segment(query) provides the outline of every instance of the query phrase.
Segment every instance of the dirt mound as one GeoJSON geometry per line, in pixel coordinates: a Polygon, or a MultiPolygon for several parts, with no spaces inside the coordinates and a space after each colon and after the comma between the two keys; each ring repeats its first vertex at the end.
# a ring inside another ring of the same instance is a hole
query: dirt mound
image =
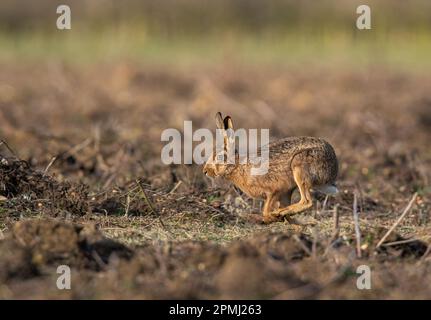
{"type": "Polygon", "coordinates": [[[47,213],[52,216],[56,216],[62,213],[69,213],[75,215],[83,215],[89,211],[88,196],[88,188],[82,184],[74,184],[67,182],[60,182],[49,176],[35,170],[31,168],[27,162],[14,159],[8,159],[0,156],[0,195],[9,199],[5,205],[10,214],[20,214],[26,211],[35,211],[39,213],[47,213]]]}
{"type": "Polygon", "coordinates": [[[109,261],[110,257],[114,254],[118,257],[128,259],[132,257],[132,252],[122,244],[106,238],[90,226],[84,227],[54,220],[25,220],[15,224],[8,237],[0,242],[0,279],[4,281],[16,278],[27,278],[44,274],[45,269],[63,264],[76,268],[97,271],[101,270],[109,261]]]}

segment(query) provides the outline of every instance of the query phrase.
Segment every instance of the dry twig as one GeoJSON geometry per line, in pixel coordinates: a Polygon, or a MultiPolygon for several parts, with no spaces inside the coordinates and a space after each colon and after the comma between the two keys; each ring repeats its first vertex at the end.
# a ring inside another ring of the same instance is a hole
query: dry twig
{"type": "Polygon", "coordinates": [[[145,202],[152,213],[153,214],[157,216],[160,223],[163,228],[166,229],[164,224],[159,213],[160,212],[157,212],[149,199],[144,189],[141,185],[139,180],[136,180],[137,185],[139,186],[140,190],[141,191],[145,202]]]}
{"type": "Polygon", "coordinates": [[[293,235],[293,238],[301,247],[309,256],[312,256],[312,254],[310,250],[297,235],[293,235]]]}
{"type": "Polygon", "coordinates": [[[7,146],[6,147],[11,153],[15,158],[20,159],[15,152],[8,144],[5,140],[0,140],[0,146],[3,145],[7,146]]]}
{"type": "Polygon", "coordinates": [[[405,244],[415,242],[421,241],[419,239],[413,238],[414,239],[409,239],[397,241],[386,243],[382,244],[382,246],[389,247],[389,246],[393,246],[401,244],[405,244]]]}
{"type": "Polygon", "coordinates": [[[181,179],[180,181],[177,182],[177,183],[168,194],[170,194],[174,193],[177,189],[182,183],[181,179]]]}
{"type": "Polygon", "coordinates": [[[316,258],[317,254],[317,244],[319,236],[318,231],[316,227],[314,227],[312,231],[313,236],[312,249],[312,257],[315,258],[316,258]]]}
{"type": "Polygon", "coordinates": [[[324,256],[326,256],[329,251],[332,247],[334,243],[339,237],[339,217],[338,204],[336,204],[333,210],[333,220],[334,224],[333,229],[333,233],[329,241],[324,253],[324,256]]]}
{"type": "Polygon", "coordinates": [[[45,176],[50,168],[56,160],[58,158],[54,156],[49,163],[45,169],[43,173],[43,176],[45,176]]]}
{"type": "Polygon", "coordinates": [[[357,210],[357,195],[355,191],[354,195],[353,210],[353,215],[355,227],[356,243],[356,253],[358,258],[361,258],[362,254],[361,253],[361,235],[359,222],[359,218],[357,210]]]}
{"type": "Polygon", "coordinates": [[[419,194],[415,193],[401,215],[397,220],[382,238],[378,243],[375,249],[378,249],[401,222],[405,217],[410,210],[417,197],[417,195],[419,194]]]}
{"type": "Polygon", "coordinates": [[[424,262],[427,258],[428,256],[431,252],[431,246],[429,243],[426,251],[422,257],[421,258],[420,263],[424,262]]]}

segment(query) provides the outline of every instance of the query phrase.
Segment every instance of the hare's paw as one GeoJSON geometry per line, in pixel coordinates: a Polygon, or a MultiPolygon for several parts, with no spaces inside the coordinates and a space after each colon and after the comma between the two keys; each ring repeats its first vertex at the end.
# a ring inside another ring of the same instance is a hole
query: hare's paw
{"type": "Polygon", "coordinates": [[[264,215],[262,220],[264,224],[268,224],[274,222],[280,221],[280,217],[279,216],[275,216],[272,214],[268,214],[270,215],[264,215]]]}
{"type": "Polygon", "coordinates": [[[246,222],[253,223],[264,223],[263,218],[262,216],[258,214],[249,213],[247,214],[241,215],[241,216],[246,222]]]}
{"type": "Polygon", "coordinates": [[[294,211],[289,208],[283,208],[278,210],[277,210],[274,212],[272,214],[277,217],[284,217],[293,215],[297,213],[299,213],[294,211]]]}
{"type": "Polygon", "coordinates": [[[280,219],[281,218],[287,215],[289,215],[293,213],[288,209],[290,208],[281,208],[276,210],[275,209],[272,213],[271,211],[271,215],[280,219]]]}

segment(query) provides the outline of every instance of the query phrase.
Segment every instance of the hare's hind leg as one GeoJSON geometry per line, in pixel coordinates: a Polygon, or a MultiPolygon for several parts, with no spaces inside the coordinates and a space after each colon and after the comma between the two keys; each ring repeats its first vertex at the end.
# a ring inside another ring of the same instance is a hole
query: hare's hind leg
{"type": "Polygon", "coordinates": [[[273,210],[271,211],[276,211],[280,208],[281,204],[284,204],[286,206],[292,205],[291,204],[292,197],[293,191],[296,189],[293,189],[281,194],[280,195],[279,200],[275,201],[274,200],[273,210]]]}
{"type": "Polygon", "coordinates": [[[272,216],[280,216],[293,215],[304,211],[312,206],[312,199],[310,189],[312,185],[311,180],[306,169],[302,166],[298,166],[293,169],[293,174],[295,182],[297,185],[300,193],[300,197],[301,197],[299,202],[277,210],[272,212],[272,216]]]}

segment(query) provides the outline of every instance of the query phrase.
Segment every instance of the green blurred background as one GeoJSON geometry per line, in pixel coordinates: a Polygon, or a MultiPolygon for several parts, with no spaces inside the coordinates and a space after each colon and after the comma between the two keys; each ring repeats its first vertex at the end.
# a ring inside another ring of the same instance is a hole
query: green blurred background
{"type": "Polygon", "coordinates": [[[375,1],[337,0],[304,1],[281,0],[132,0],[116,1],[112,0],[72,1],[40,0],[36,1],[18,0],[1,0],[0,5],[0,62],[21,61],[63,61],[80,64],[126,60],[144,64],[183,65],[209,65],[225,63],[285,65],[348,66],[360,67],[377,65],[412,70],[426,70],[430,68],[431,38],[431,0],[404,1],[400,0],[379,0],[375,1]],[[57,13],[55,8],[60,4],[70,5],[72,13],[72,30],[61,31],[56,28],[57,13]],[[356,27],[356,8],[362,4],[370,5],[372,15],[372,29],[360,31],[356,27]]]}

